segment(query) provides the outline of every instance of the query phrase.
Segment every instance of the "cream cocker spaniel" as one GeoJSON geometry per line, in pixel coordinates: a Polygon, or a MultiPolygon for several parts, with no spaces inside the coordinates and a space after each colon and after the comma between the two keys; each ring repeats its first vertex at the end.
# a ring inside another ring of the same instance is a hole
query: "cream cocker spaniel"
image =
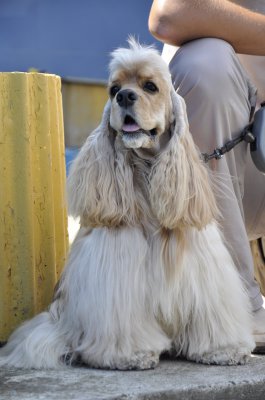
{"type": "Polygon", "coordinates": [[[56,368],[64,363],[78,360],[92,367],[119,369],[147,369],[157,366],[161,352],[169,351],[193,361],[209,364],[240,364],[245,362],[254,346],[252,335],[248,299],[237,271],[220,235],[215,219],[218,213],[208,174],[197,152],[190,133],[183,99],[175,93],[167,66],[156,51],[150,47],[143,47],[131,39],[127,49],[121,48],[113,52],[110,67],[109,89],[110,99],[106,104],[101,124],[87,140],[72,166],[68,182],[70,212],[81,220],[81,228],[69,254],[69,258],[50,308],[23,325],[11,335],[10,340],[0,353],[0,365],[9,365],[26,368],[56,368]]]}

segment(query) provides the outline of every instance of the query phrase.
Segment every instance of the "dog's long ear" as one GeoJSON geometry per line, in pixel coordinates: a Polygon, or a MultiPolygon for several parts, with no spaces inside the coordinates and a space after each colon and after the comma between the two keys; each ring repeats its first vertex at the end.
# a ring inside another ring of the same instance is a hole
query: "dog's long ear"
{"type": "Polygon", "coordinates": [[[153,211],[163,226],[170,229],[179,228],[190,226],[200,229],[207,225],[218,213],[214,196],[210,186],[209,179],[207,171],[199,157],[198,153],[189,130],[187,118],[185,102],[172,88],[171,94],[173,114],[172,136],[166,148],[159,156],[151,172],[150,179],[150,200],[153,211]]]}
{"type": "Polygon", "coordinates": [[[79,154],[72,164],[67,182],[68,194],[68,205],[70,214],[81,219],[81,224],[87,226],[116,226],[123,222],[130,223],[134,220],[135,206],[133,184],[133,174],[128,162],[126,162],[126,154],[116,149],[116,140],[114,135],[109,126],[110,112],[110,102],[109,100],[104,109],[102,121],[98,128],[88,137],[79,154]]]}

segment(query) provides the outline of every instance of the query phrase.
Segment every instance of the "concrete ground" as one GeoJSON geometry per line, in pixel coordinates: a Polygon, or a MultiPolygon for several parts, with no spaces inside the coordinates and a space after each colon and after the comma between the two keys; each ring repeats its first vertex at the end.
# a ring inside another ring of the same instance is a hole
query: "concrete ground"
{"type": "Polygon", "coordinates": [[[155,370],[141,371],[129,371],[125,372],[117,371],[96,370],[83,367],[66,367],[58,371],[51,370],[47,371],[38,371],[30,370],[26,371],[11,369],[0,371],[0,400],[103,400],[107,399],[132,400],[176,400],[265,400],[265,355],[263,356],[253,356],[247,365],[223,367],[219,366],[207,366],[181,360],[163,360],[155,370]]]}

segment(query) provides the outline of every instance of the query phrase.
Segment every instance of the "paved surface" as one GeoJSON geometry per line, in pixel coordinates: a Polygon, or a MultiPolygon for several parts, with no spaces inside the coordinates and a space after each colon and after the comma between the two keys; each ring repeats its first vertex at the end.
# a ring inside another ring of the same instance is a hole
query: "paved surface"
{"type": "Polygon", "coordinates": [[[178,361],[165,360],[160,363],[159,367],[154,370],[144,371],[127,371],[129,372],[95,370],[82,367],[69,367],[56,371],[35,371],[31,370],[25,371],[12,369],[0,371],[0,400],[103,400],[107,399],[132,400],[159,400],[245,400],[265,400],[265,356],[253,356],[250,362],[244,366],[234,366],[226,367],[201,365],[185,361],[178,361]]]}

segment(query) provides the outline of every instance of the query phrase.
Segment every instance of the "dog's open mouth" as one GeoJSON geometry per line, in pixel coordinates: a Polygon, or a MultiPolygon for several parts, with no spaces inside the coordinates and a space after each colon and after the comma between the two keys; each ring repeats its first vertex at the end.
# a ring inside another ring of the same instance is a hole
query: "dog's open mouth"
{"type": "Polygon", "coordinates": [[[124,121],[124,123],[122,127],[122,131],[125,133],[134,133],[140,131],[141,129],[140,127],[132,117],[128,115],[126,115],[124,121]]]}
{"type": "Polygon", "coordinates": [[[123,134],[128,135],[140,134],[142,133],[146,134],[150,136],[155,136],[156,134],[156,130],[155,128],[148,131],[141,128],[134,119],[134,118],[129,115],[126,115],[124,119],[124,124],[123,122],[122,130],[123,134]]]}

